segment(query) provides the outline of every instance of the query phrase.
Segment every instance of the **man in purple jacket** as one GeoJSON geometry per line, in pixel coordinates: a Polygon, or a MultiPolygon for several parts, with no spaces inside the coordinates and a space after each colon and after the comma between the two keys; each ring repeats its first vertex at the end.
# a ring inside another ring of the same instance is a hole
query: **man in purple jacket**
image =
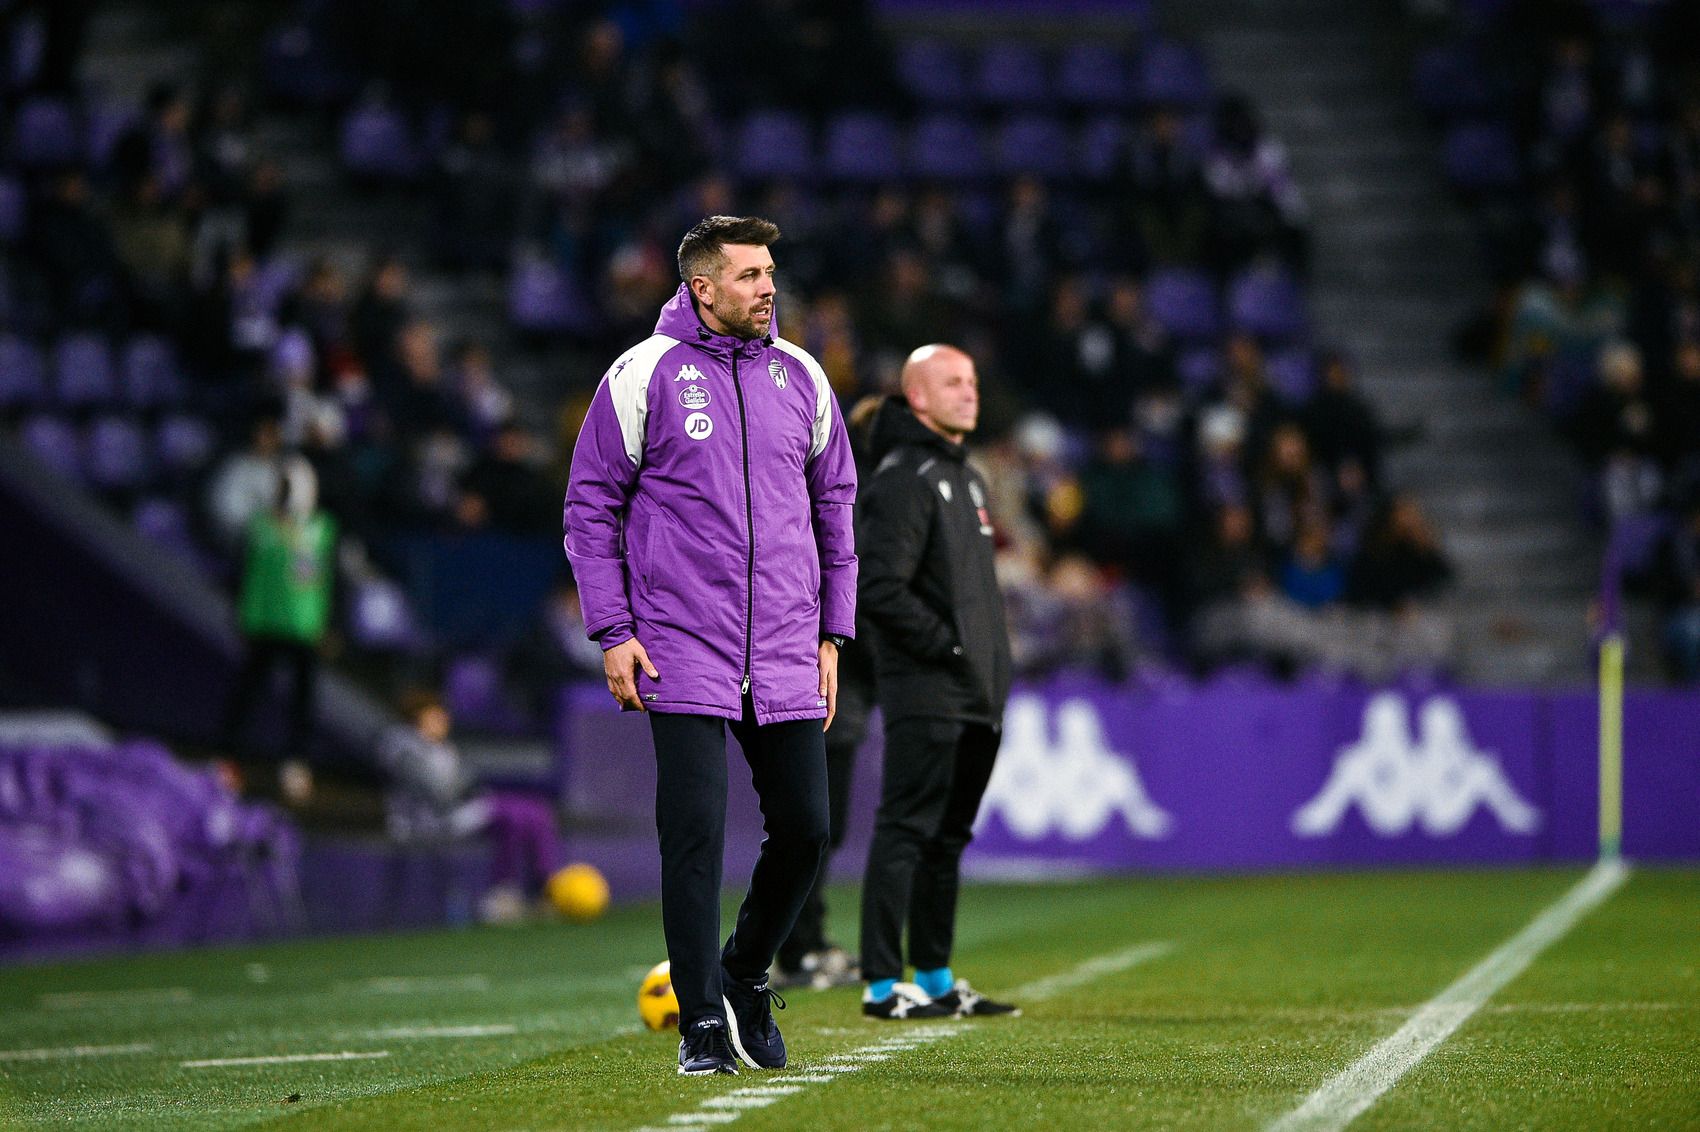
{"type": "Polygon", "coordinates": [[[575,449],[565,509],[565,546],[581,595],[586,631],[603,646],[608,688],[624,709],[649,712],[658,765],[657,818],[662,864],[663,925],[680,1012],[680,1073],[735,1073],[737,1063],[776,1069],[786,1063],[766,973],[811,887],[829,832],[823,733],[836,711],[838,651],[854,633],[857,574],[852,518],[857,478],[846,431],[824,373],[810,354],[773,334],[775,225],[758,218],[712,216],[690,229],[677,252],[683,285],[662,310],[654,335],[622,355],[607,372],[595,396],[575,449]],[[734,930],[717,956],[726,792],[725,729],[728,722],[749,764],[764,816],[765,839],[734,930]]]}

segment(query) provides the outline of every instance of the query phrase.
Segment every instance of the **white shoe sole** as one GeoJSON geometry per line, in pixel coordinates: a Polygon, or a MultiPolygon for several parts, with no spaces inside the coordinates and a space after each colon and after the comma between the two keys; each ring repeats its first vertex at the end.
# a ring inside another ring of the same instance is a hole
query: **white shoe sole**
{"type": "Polygon", "coordinates": [[[743,1064],[752,1069],[764,1068],[755,1062],[743,1045],[735,1013],[727,997],[723,995],[722,999],[728,1025],[728,1032],[732,1046],[737,1057],[743,1064]]]}
{"type": "Polygon", "coordinates": [[[704,1070],[688,1070],[681,1064],[677,1069],[677,1075],[694,1076],[731,1075],[738,1075],[738,1071],[735,1065],[730,1067],[704,1070]]]}

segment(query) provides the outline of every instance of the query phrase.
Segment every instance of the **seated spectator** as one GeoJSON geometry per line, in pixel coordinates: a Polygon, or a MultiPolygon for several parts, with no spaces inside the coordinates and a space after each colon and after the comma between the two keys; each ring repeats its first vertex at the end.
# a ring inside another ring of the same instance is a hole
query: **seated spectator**
{"type": "Polygon", "coordinates": [[[1313,463],[1305,434],[1295,423],[1288,422],[1275,426],[1254,487],[1260,534],[1267,546],[1284,553],[1293,546],[1302,522],[1327,514],[1329,495],[1323,474],[1313,463]]]}
{"type": "Polygon", "coordinates": [[[507,668],[509,680],[516,686],[524,689],[534,716],[539,719],[552,718],[561,685],[574,681],[602,682],[605,678],[601,646],[586,634],[577,586],[568,580],[554,589],[535,623],[509,653],[507,668]]]}
{"type": "Polygon", "coordinates": [[[461,478],[455,515],[461,525],[471,528],[488,527],[515,534],[559,533],[559,495],[534,465],[535,439],[516,422],[509,422],[497,432],[488,451],[476,459],[461,478]]]}
{"type": "Polygon", "coordinates": [[[1240,95],[1226,95],[1216,107],[1213,143],[1204,165],[1204,177],[1212,200],[1215,223],[1214,261],[1220,270],[1232,270],[1259,256],[1275,256],[1302,270],[1305,256],[1305,209],[1298,185],[1290,170],[1283,146],[1264,133],[1250,102],[1240,95]]]}
{"type": "Polygon", "coordinates": [[[1663,550],[1661,558],[1661,595],[1664,614],[1664,639],[1668,661],[1673,675],[1683,682],[1700,681],[1700,501],[1687,506],[1663,550]]]}
{"type": "Polygon", "coordinates": [[[1600,477],[1599,486],[1608,516],[1616,518],[1645,512],[1657,503],[1661,488],[1654,406],[1645,390],[1640,352],[1629,342],[1613,341],[1601,349],[1599,360],[1599,382],[1585,397],[1570,426],[1577,443],[1600,477]]]}
{"type": "Polygon", "coordinates": [[[1321,517],[1310,517],[1301,524],[1296,538],[1279,571],[1279,580],[1282,592],[1292,600],[1308,609],[1318,609],[1335,604],[1343,598],[1346,586],[1346,565],[1333,549],[1330,527],[1321,517]]]}
{"type": "Polygon", "coordinates": [[[1350,570],[1346,597],[1358,606],[1392,612],[1406,611],[1421,601],[1438,596],[1452,581],[1453,571],[1423,510],[1412,495],[1395,496],[1366,536],[1363,545],[1350,570]]]}
{"type": "Polygon", "coordinates": [[[1340,352],[1329,352],[1319,361],[1320,387],[1304,406],[1301,420],[1315,456],[1329,472],[1331,479],[1338,480],[1345,462],[1354,462],[1372,485],[1381,482],[1382,430],[1374,408],[1354,387],[1354,376],[1350,362],[1340,352]]]}
{"type": "Polygon", "coordinates": [[[1148,584],[1166,591],[1174,584],[1183,516],[1183,495],[1173,470],[1147,461],[1132,430],[1121,426],[1102,433],[1095,456],[1081,473],[1081,489],[1084,495],[1082,515],[1074,531],[1075,544],[1100,563],[1121,568],[1148,584]]]}
{"type": "Polygon", "coordinates": [[[480,902],[480,916],[487,923],[514,923],[526,917],[529,905],[536,906],[548,879],[562,863],[562,849],[554,814],[546,802],[525,793],[479,788],[450,738],[452,717],[435,695],[419,691],[406,696],[401,707],[407,722],[390,727],[378,740],[378,762],[390,781],[386,802],[389,835],[401,843],[452,841],[481,836],[489,838],[493,852],[488,888],[480,902]]]}

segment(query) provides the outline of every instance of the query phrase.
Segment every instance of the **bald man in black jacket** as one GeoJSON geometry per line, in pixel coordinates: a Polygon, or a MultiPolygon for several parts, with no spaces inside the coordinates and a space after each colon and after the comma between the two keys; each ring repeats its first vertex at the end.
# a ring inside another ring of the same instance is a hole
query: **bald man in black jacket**
{"type": "Polygon", "coordinates": [[[1007,630],[994,567],[994,543],[985,482],[967,462],[964,440],[978,422],[978,386],[972,359],[952,346],[932,345],[915,350],[903,369],[903,396],[887,399],[874,423],[871,447],[877,470],[863,490],[857,542],[862,563],[858,605],[875,628],[878,699],[885,718],[885,764],[881,801],[864,884],[862,912],[863,1014],[888,1019],[1016,1013],[1015,1008],[981,996],[950,970],[961,858],[996,757],[1011,669],[1007,630]],[[901,945],[906,920],[915,983],[904,983],[901,945]]]}

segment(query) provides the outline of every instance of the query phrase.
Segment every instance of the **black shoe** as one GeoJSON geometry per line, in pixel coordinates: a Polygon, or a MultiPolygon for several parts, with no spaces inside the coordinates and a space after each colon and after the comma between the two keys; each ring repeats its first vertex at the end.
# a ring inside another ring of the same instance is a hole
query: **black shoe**
{"type": "Polygon", "coordinates": [[[678,1073],[682,1075],[738,1075],[736,1060],[728,1038],[727,1026],[724,1020],[714,1015],[697,1020],[690,1028],[680,1044],[678,1073]]]}
{"type": "Polygon", "coordinates": [[[861,980],[858,960],[843,947],[829,944],[823,948],[805,953],[794,967],[779,963],[770,972],[771,985],[780,989],[796,988],[822,990],[859,984],[861,980]]]}
{"type": "Polygon", "coordinates": [[[786,1065],[785,1045],[772,1013],[773,1006],[785,1009],[785,1000],[772,990],[766,976],[753,986],[742,982],[723,970],[723,999],[729,1024],[730,1043],[738,1058],[751,1068],[779,1069],[786,1065]]]}
{"type": "Polygon", "coordinates": [[[953,1011],[928,998],[913,984],[898,983],[890,996],[880,1000],[863,999],[862,1012],[864,1016],[885,1020],[905,1020],[949,1017],[953,1015],[953,1011]]]}
{"type": "Polygon", "coordinates": [[[1021,1012],[1020,1008],[1011,1004],[995,1002],[974,990],[965,979],[958,978],[951,991],[934,1000],[935,1004],[945,1008],[957,1018],[1000,1015],[1019,1016],[1021,1012]]]}

